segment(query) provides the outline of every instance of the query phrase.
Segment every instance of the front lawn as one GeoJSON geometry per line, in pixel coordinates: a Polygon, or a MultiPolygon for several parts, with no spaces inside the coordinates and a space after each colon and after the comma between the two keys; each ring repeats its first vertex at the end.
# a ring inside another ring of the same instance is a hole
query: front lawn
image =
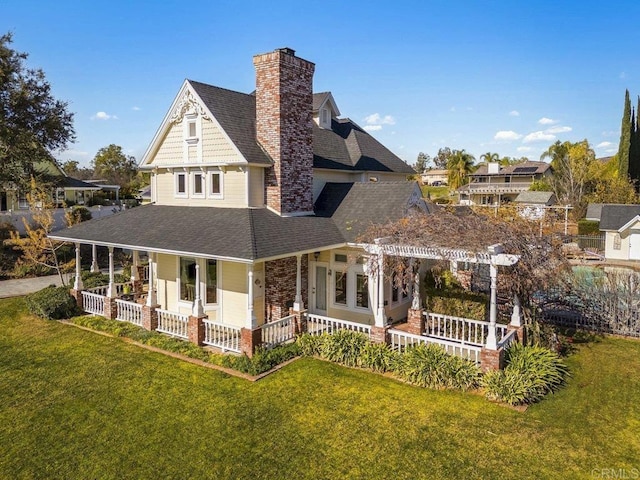
{"type": "Polygon", "coordinates": [[[196,478],[332,479],[347,478],[589,478],[605,469],[621,469],[631,473],[640,469],[640,342],[608,338],[582,346],[568,361],[572,374],[568,386],[523,413],[486,401],[482,396],[448,391],[432,391],[402,384],[388,378],[307,358],[296,361],[256,384],[149,351],[121,341],[27,315],[22,299],[0,300],[0,478],[196,478]]]}

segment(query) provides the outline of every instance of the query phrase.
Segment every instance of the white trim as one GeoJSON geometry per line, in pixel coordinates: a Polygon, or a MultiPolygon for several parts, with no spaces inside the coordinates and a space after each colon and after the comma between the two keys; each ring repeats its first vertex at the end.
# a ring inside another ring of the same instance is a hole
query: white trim
{"type": "Polygon", "coordinates": [[[201,170],[194,170],[189,173],[191,188],[191,193],[190,198],[205,198],[206,194],[207,184],[206,177],[206,173],[201,170]],[[201,193],[196,193],[196,176],[199,175],[201,180],[200,179],[201,187],[201,193]]]}
{"type": "Polygon", "coordinates": [[[173,172],[174,178],[174,198],[189,198],[189,177],[188,173],[183,171],[184,172],[173,172]],[[179,188],[179,177],[184,175],[184,181],[185,191],[180,193],[179,188]]]}
{"type": "MultiPolygon", "coordinates": [[[[187,308],[193,306],[193,301],[185,300],[181,298],[180,262],[182,258],[193,260],[198,265],[201,272],[206,270],[208,260],[216,260],[216,293],[217,303],[206,303],[206,275],[200,274],[198,289],[199,296],[203,304],[205,310],[210,311],[218,310],[221,311],[221,300],[222,298],[220,285],[221,281],[220,275],[221,269],[219,260],[190,256],[176,256],[176,292],[177,306],[187,308]]],[[[197,296],[194,291],[194,301],[197,296]]]]}
{"type": "Polygon", "coordinates": [[[206,184],[206,190],[207,198],[214,199],[224,199],[224,173],[220,170],[211,170],[207,171],[206,184]],[[213,175],[219,175],[219,182],[220,192],[216,194],[212,192],[213,181],[212,179],[213,175]]]}
{"type": "Polygon", "coordinates": [[[334,308],[357,313],[373,313],[372,304],[373,298],[370,297],[368,287],[366,293],[368,297],[368,307],[360,307],[356,305],[357,299],[357,275],[363,275],[369,281],[367,274],[364,270],[364,264],[351,263],[349,259],[354,257],[353,252],[336,250],[331,252],[329,267],[331,271],[329,285],[330,291],[329,296],[331,308],[334,308]],[[346,275],[346,304],[336,303],[335,282],[339,275],[346,275]],[[347,263],[335,261],[335,254],[342,255],[347,255],[347,263]]]}
{"type": "Polygon", "coordinates": [[[635,224],[640,221],[640,215],[636,215],[630,220],[616,231],[620,233],[621,233],[629,229],[635,224]]]}

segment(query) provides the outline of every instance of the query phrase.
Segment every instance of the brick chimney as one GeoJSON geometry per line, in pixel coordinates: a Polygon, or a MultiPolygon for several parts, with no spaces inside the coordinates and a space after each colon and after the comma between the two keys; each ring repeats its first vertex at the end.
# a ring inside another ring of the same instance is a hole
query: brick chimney
{"type": "Polygon", "coordinates": [[[312,84],[315,64],[295,56],[295,51],[288,48],[281,48],[269,53],[254,56],[253,61],[256,71],[256,132],[258,141],[274,161],[274,166],[267,170],[265,178],[266,205],[283,216],[313,214],[312,186],[313,182],[313,155],[312,84]]]}

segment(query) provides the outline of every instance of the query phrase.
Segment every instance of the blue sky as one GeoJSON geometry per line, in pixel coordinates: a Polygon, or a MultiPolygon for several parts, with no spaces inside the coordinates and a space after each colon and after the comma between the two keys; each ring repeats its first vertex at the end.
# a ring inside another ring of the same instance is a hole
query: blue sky
{"type": "Polygon", "coordinates": [[[625,87],[635,99],[640,92],[640,38],[637,34],[640,1],[384,1],[205,1],[60,1],[1,0],[0,5],[0,32],[14,32],[13,48],[29,54],[28,66],[43,68],[57,98],[68,101],[74,114],[77,140],[67,151],[55,153],[59,160],[75,159],[87,166],[100,147],[115,143],[140,160],[185,77],[238,91],[249,92],[254,89],[253,55],[286,46],[316,64],[315,91],[331,90],[341,112],[359,124],[411,165],[421,150],[433,156],[440,147],[465,149],[477,157],[488,151],[515,157],[525,156],[535,159],[556,140],[589,140],[599,157],[617,152],[625,87]]]}

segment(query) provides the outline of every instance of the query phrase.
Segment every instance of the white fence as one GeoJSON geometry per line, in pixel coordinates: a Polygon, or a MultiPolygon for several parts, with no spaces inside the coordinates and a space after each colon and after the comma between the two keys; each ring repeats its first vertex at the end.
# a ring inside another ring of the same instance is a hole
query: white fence
{"type": "Polygon", "coordinates": [[[240,346],[241,328],[234,326],[222,324],[206,320],[204,320],[205,337],[203,343],[207,345],[216,347],[226,351],[240,352],[240,346]]]}
{"type": "Polygon", "coordinates": [[[307,324],[307,332],[312,335],[320,335],[323,333],[331,333],[341,329],[345,329],[363,333],[370,336],[371,330],[371,326],[362,324],[313,314],[306,314],[307,324]]]}
{"type": "MultiPolygon", "coordinates": [[[[103,285],[101,286],[86,289],[87,293],[88,292],[104,296],[106,296],[108,289],[108,285],[103,285]]],[[[116,283],[114,284],[116,291],[116,296],[120,296],[124,294],[125,286],[131,287],[131,283],[125,282],[127,283],[116,283]]]]}
{"type": "Polygon", "coordinates": [[[117,299],[115,300],[117,307],[117,314],[116,319],[121,321],[125,321],[142,327],[142,305],[135,302],[126,301],[121,299],[117,299]]]}
{"type": "Polygon", "coordinates": [[[295,338],[296,334],[296,315],[290,315],[273,322],[266,323],[261,327],[262,335],[262,343],[265,347],[270,348],[289,341],[295,338]]]}
{"type": "Polygon", "coordinates": [[[515,341],[516,343],[516,330],[511,330],[505,335],[501,338],[497,345],[498,350],[502,348],[505,349],[509,348],[515,341]]]}
{"type": "Polygon", "coordinates": [[[447,353],[464,358],[479,364],[480,362],[480,354],[482,347],[477,345],[460,343],[455,341],[412,334],[400,330],[390,329],[389,334],[391,348],[400,352],[404,351],[408,347],[423,344],[436,344],[441,346],[447,353]]]}
{"type": "MultiPolygon", "coordinates": [[[[430,337],[448,340],[452,340],[466,344],[481,346],[485,345],[490,322],[468,319],[440,314],[424,312],[426,318],[425,335],[430,337]]],[[[496,324],[496,337],[499,342],[506,335],[507,329],[506,325],[496,324]]]]}
{"type": "Polygon", "coordinates": [[[97,315],[104,316],[105,302],[105,296],[86,291],[82,291],[82,307],[85,312],[97,315]]]}
{"type": "Polygon", "coordinates": [[[185,315],[160,309],[156,310],[158,317],[158,324],[157,331],[184,339],[188,339],[188,315],[185,315]]]}

